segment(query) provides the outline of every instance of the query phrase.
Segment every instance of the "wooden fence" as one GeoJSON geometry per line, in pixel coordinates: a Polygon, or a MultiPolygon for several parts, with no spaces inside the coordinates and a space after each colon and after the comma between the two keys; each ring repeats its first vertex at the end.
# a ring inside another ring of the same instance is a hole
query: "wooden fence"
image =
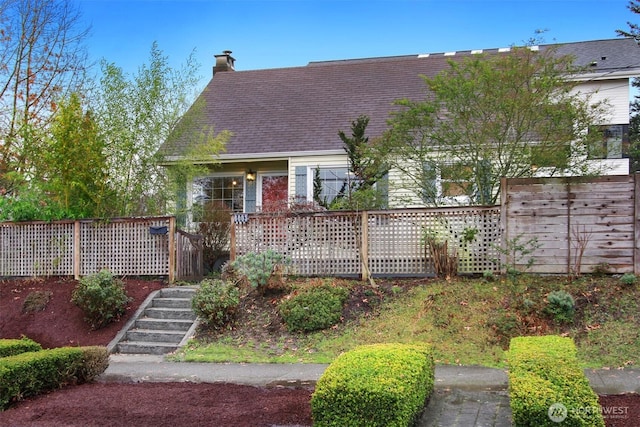
{"type": "MultiPolygon", "coordinates": [[[[640,207],[638,203],[638,194],[640,174],[624,176],[517,179],[504,180],[502,187],[502,219],[505,243],[518,239],[517,244],[526,244],[535,240],[539,246],[532,254],[535,261],[530,272],[571,274],[591,272],[596,266],[602,266],[612,273],[640,273],[638,252],[640,207]]],[[[521,259],[517,262],[521,266],[527,259],[521,259]]]]}
{"type": "Polygon", "coordinates": [[[203,250],[203,236],[188,233],[181,230],[177,230],[176,235],[176,277],[180,280],[200,280],[204,275],[203,250]]]}
{"type": "Polygon", "coordinates": [[[330,212],[290,214],[286,215],[270,213],[235,215],[232,231],[232,258],[251,252],[262,252],[270,248],[292,259],[296,275],[346,275],[377,276],[430,275],[434,273],[432,262],[424,244],[425,234],[431,234],[440,239],[450,241],[451,249],[456,248],[460,262],[458,269],[460,273],[479,273],[500,268],[494,260],[500,258],[495,246],[500,244],[500,207],[470,207],[462,208],[415,209],[359,212],[330,212]],[[467,230],[476,230],[475,240],[464,245],[462,237],[467,230]]]}
{"type": "Polygon", "coordinates": [[[0,277],[39,276],[73,276],[77,278],[106,269],[119,276],[167,276],[171,282],[185,275],[191,278],[202,274],[202,250],[198,261],[198,250],[189,247],[191,241],[176,230],[174,217],[150,217],[129,219],[114,219],[107,221],[86,220],[45,222],[0,222],[0,277]]]}
{"type": "Polygon", "coordinates": [[[278,215],[271,213],[234,215],[231,244],[231,257],[272,249],[291,258],[298,275],[376,275],[381,276],[430,275],[434,273],[432,260],[425,248],[425,235],[429,234],[448,241],[457,251],[459,259],[458,272],[463,273],[480,273],[499,270],[512,263],[521,270],[527,268],[527,260],[534,259],[529,271],[538,273],[567,274],[589,273],[598,266],[612,273],[640,273],[640,206],[637,195],[640,188],[640,175],[621,176],[513,179],[502,180],[501,206],[420,209],[359,212],[331,212],[278,215]],[[462,237],[467,232],[477,233],[471,243],[464,245],[462,237]],[[528,255],[523,255],[516,247],[534,251],[528,255]],[[506,257],[507,251],[515,256],[506,257]]]}
{"type": "MultiPolygon", "coordinates": [[[[600,265],[614,273],[640,273],[640,205],[638,199],[640,175],[624,176],[515,179],[503,180],[501,206],[395,210],[359,212],[332,212],[289,214],[264,213],[234,215],[231,238],[231,257],[272,249],[291,258],[298,275],[416,276],[434,274],[433,262],[425,246],[425,236],[446,240],[457,252],[459,273],[479,273],[499,270],[505,262],[510,262],[502,253],[519,245],[526,248],[534,240],[537,246],[531,255],[512,260],[521,270],[529,257],[535,258],[530,272],[562,274],[588,273],[600,265]],[[471,234],[473,238],[466,244],[464,237],[471,234]]],[[[118,219],[105,222],[88,220],[48,222],[0,223],[0,277],[57,275],[78,277],[107,268],[117,275],[142,276],[168,276],[170,281],[177,279],[198,279],[203,273],[201,238],[176,230],[174,217],[118,219]]]]}

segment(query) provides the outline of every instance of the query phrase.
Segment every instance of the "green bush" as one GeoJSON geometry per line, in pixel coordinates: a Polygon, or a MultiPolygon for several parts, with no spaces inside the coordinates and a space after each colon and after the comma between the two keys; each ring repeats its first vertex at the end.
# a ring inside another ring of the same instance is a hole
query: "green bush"
{"type": "Polygon", "coordinates": [[[200,286],[196,292],[192,300],[192,307],[194,311],[204,322],[210,326],[217,327],[225,325],[233,319],[240,301],[239,289],[232,283],[217,279],[205,279],[200,282],[200,286]]]}
{"type": "Polygon", "coordinates": [[[92,347],[64,347],[23,353],[7,357],[0,358],[0,410],[4,410],[13,402],[70,384],[77,384],[92,381],[108,367],[108,352],[106,347],[92,347]]]}
{"type": "Polygon", "coordinates": [[[78,367],[78,371],[76,373],[76,378],[79,383],[91,382],[106,370],[109,364],[109,353],[107,348],[102,346],[89,346],[80,348],[82,351],[82,364],[78,367]]]}
{"type": "Polygon", "coordinates": [[[41,350],[42,348],[40,344],[28,338],[24,337],[20,339],[0,339],[0,357],[6,357],[15,355],[27,352],[33,352],[41,350]]]}
{"type": "Polygon", "coordinates": [[[557,291],[554,291],[548,294],[547,299],[547,304],[543,311],[551,316],[556,323],[568,323],[573,322],[575,310],[575,302],[572,296],[564,290],[557,291]]]}
{"type": "Polygon", "coordinates": [[[290,262],[285,256],[270,249],[260,253],[250,253],[240,256],[230,263],[231,269],[249,284],[252,289],[256,289],[261,292],[265,290],[274,274],[279,274],[290,262]]]}
{"type": "Polygon", "coordinates": [[[315,427],[349,427],[354,426],[363,427],[376,426],[383,427],[408,426],[413,424],[423,409],[427,398],[433,392],[435,367],[431,347],[425,344],[376,344],[358,347],[338,357],[325,371],[317,383],[311,401],[311,410],[315,427]]]}
{"type": "Polygon", "coordinates": [[[551,418],[560,416],[564,419],[561,425],[574,426],[592,426],[603,427],[604,423],[600,409],[598,397],[592,389],[576,358],[576,348],[572,339],[558,336],[539,336],[512,338],[508,355],[509,371],[509,394],[514,426],[557,426],[559,420],[551,418]]]}
{"type": "Polygon", "coordinates": [[[93,329],[99,329],[118,319],[125,313],[126,307],[130,300],[125,291],[124,283],[120,280],[113,277],[112,273],[107,270],[101,270],[99,273],[83,277],[74,290],[72,297],[72,302],[82,309],[85,315],[85,319],[93,329]]]}
{"type": "Polygon", "coordinates": [[[342,309],[345,302],[349,295],[349,290],[343,287],[332,286],[328,284],[324,284],[306,289],[288,299],[283,300],[278,307],[280,313],[288,329],[295,332],[298,331],[306,332],[324,329],[329,327],[339,322],[342,314],[342,309]]]}
{"type": "Polygon", "coordinates": [[[620,281],[623,284],[629,286],[635,285],[637,282],[637,277],[632,273],[626,273],[621,276],[620,281]]]}
{"type": "Polygon", "coordinates": [[[48,390],[59,388],[64,385],[77,382],[77,373],[82,365],[82,357],[83,353],[80,348],[70,348],[59,348],[23,353],[8,357],[0,358],[0,409],[5,409],[14,401],[27,397],[36,395],[48,390]]]}

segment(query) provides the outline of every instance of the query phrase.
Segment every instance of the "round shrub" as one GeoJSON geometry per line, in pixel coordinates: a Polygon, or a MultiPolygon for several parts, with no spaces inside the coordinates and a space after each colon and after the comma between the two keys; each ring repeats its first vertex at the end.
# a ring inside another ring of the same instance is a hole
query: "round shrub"
{"type": "Polygon", "coordinates": [[[575,303],[573,297],[565,291],[561,290],[557,291],[554,291],[548,294],[547,299],[547,305],[544,310],[549,315],[558,323],[569,323],[573,321],[575,309],[575,303]]]}
{"type": "Polygon", "coordinates": [[[281,315],[287,327],[291,331],[297,331],[306,332],[324,329],[329,327],[339,322],[342,312],[342,307],[349,295],[349,291],[345,288],[328,285],[322,285],[303,290],[289,299],[282,301],[278,307],[281,315]]]}
{"type": "Polygon", "coordinates": [[[262,293],[266,290],[272,277],[281,273],[290,263],[290,259],[274,250],[269,249],[260,253],[251,252],[236,258],[226,270],[228,271],[232,268],[235,274],[246,282],[253,289],[257,290],[262,293]]]}
{"type": "Polygon", "coordinates": [[[214,327],[220,327],[230,322],[234,317],[240,301],[240,293],[238,287],[231,283],[217,279],[205,279],[200,282],[200,287],[196,292],[192,300],[192,307],[195,313],[208,325],[214,327]]]}
{"type": "Polygon", "coordinates": [[[637,282],[637,277],[632,273],[624,273],[620,278],[620,282],[625,285],[630,286],[635,285],[637,282]]]}
{"type": "Polygon", "coordinates": [[[107,270],[101,270],[99,273],[83,277],[79,282],[72,295],[72,302],[83,310],[86,320],[92,329],[99,329],[118,319],[125,313],[126,307],[130,300],[126,293],[123,281],[113,277],[112,273],[107,270]]]}

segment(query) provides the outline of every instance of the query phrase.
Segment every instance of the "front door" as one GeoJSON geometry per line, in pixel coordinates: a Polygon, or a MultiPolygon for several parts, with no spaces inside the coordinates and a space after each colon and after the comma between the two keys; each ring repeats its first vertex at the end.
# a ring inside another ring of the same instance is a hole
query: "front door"
{"type": "Polygon", "coordinates": [[[259,189],[261,198],[261,210],[264,212],[273,212],[286,210],[288,205],[288,179],[287,175],[267,174],[265,175],[261,175],[259,183],[261,188],[259,189]]]}

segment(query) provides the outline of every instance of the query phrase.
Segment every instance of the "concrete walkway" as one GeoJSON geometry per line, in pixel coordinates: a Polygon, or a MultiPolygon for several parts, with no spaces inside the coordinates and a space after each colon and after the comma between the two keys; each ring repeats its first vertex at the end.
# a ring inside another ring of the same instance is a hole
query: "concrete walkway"
{"type": "MultiPolygon", "coordinates": [[[[103,382],[225,382],[257,386],[279,386],[312,385],[318,380],[328,365],[318,364],[240,364],[188,363],[166,362],[162,356],[140,355],[111,355],[109,368],[97,379],[103,382]]],[[[437,426],[458,427],[481,426],[506,427],[511,425],[511,413],[507,391],[508,381],[506,371],[500,369],[472,366],[437,365],[435,373],[435,390],[418,424],[419,427],[433,427],[437,426]]],[[[584,371],[597,394],[640,393],[640,369],[610,370],[589,370],[584,371]]]]}

